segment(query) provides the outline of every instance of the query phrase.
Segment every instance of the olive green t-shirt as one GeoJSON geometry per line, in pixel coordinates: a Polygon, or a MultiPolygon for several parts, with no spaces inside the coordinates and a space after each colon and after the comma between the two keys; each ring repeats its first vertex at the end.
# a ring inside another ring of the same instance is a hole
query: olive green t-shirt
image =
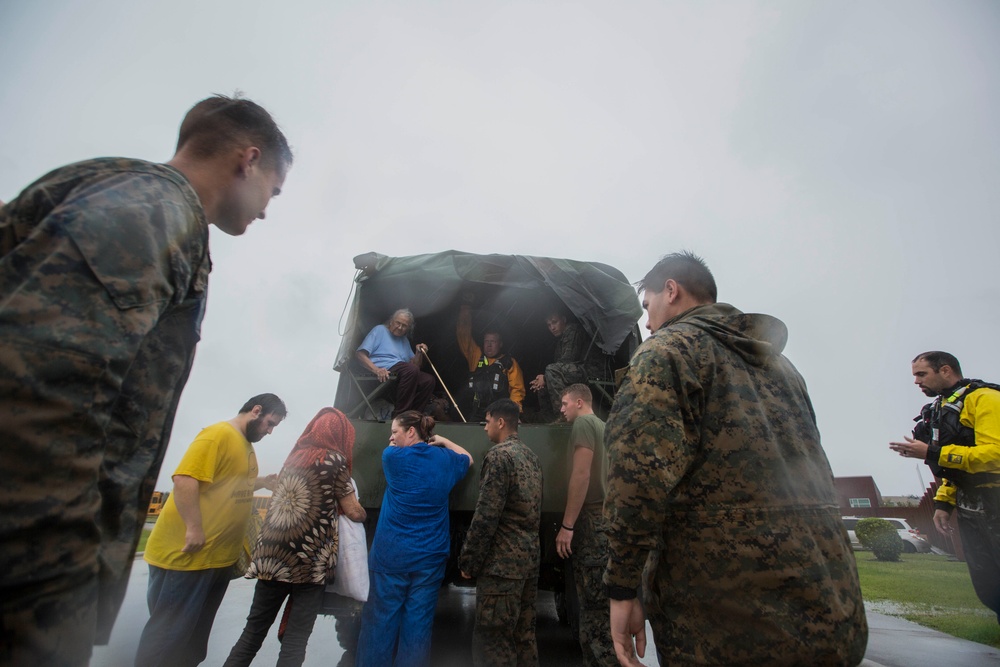
{"type": "Polygon", "coordinates": [[[605,497],[607,474],[607,457],[604,442],[605,423],[594,414],[589,414],[578,417],[573,421],[570,439],[570,468],[572,468],[572,455],[576,447],[585,447],[594,451],[591,467],[591,474],[587,494],[585,498],[585,506],[602,506],[605,497]]]}

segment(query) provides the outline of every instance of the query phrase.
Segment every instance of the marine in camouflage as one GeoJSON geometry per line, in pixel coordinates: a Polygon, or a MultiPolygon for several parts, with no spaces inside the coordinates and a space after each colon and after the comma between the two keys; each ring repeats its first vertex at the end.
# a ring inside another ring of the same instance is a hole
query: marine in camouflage
{"type": "Polygon", "coordinates": [[[637,350],[608,420],[609,478],[605,511],[610,525],[608,566],[603,580],[614,599],[628,599],[642,580],[646,615],[651,625],[662,665],[856,665],[862,660],[867,642],[867,626],[853,555],[839,514],[832,473],[823,449],[804,381],[782,352],[788,333],[783,323],[766,315],[746,315],[727,304],[698,305],[669,320],[637,350]]]}
{"type": "Polygon", "coordinates": [[[609,628],[609,602],[602,580],[609,553],[608,548],[607,523],[601,508],[584,505],[574,526],[573,547],[573,570],[579,608],[579,641],[583,655],[584,667],[614,667],[619,664],[615,652],[609,628]]]}
{"type": "Polygon", "coordinates": [[[587,383],[588,368],[584,360],[590,340],[580,325],[575,323],[568,323],[562,333],[556,340],[556,345],[554,361],[546,366],[544,371],[545,387],[552,412],[558,413],[563,389],[575,383],[587,383]]]}
{"type": "Polygon", "coordinates": [[[86,665],[94,642],[105,643],[122,599],[148,505],[199,336],[210,266],[207,223],[199,199],[184,176],[172,167],[136,160],[107,158],[79,163],[49,173],[0,210],[0,442],[0,466],[8,476],[0,493],[0,593],[3,615],[2,664],[86,665]]]}
{"type": "Polygon", "coordinates": [[[474,667],[535,667],[539,664],[535,631],[536,617],[537,577],[517,579],[480,574],[477,581],[476,594],[476,614],[472,650],[474,667]]]}
{"type": "Polygon", "coordinates": [[[514,435],[491,447],[485,456],[482,467],[479,498],[459,559],[459,567],[463,573],[477,577],[476,618],[473,642],[474,664],[494,666],[507,665],[529,666],[538,664],[537,646],[535,636],[535,603],[540,556],[539,529],[541,512],[542,472],[537,456],[514,435]]]}

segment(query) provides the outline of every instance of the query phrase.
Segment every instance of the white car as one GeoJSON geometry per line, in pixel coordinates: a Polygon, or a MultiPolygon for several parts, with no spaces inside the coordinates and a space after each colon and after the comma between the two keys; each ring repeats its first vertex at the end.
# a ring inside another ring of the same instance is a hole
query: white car
{"type": "MultiPolygon", "coordinates": [[[[894,526],[903,542],[903,553],[927,553],[931,551],[931,544],[922,535],[919,530],[912,528],[904,518],[877,517],[887,521],[894,526]]],[[[853,548],[862,548],[855,533],[855,526],[863,517],[846,517],[842,518],[853,548]]]]}

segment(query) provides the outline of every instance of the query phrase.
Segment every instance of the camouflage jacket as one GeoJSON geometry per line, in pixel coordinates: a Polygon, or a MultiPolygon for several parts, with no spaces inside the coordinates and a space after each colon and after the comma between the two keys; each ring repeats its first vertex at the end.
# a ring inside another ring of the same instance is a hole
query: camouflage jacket
{"type": "Polygon", "coordinates": [[[106,158],[66,166],[45,175],[0,210],[0,442],[0,464],[7,477],[0,497],[0,539],[5,545],[0,563],[0,586],[30,596],[46,580],[100,578],[99,640],[107,637],[124,593],[133,556],[199,336],[210,268],[207,222],[200,201],[186,178],[172,167],[137,160],[106,158]]]}
{"type": "Polygon", "coordinates": [[[590,335],[584,330],[582,326],[574,322],[567,324],[561,336],[557,339],[555,348],[554,363],[568,363],[581,364],[582,371],[589,377],[599,378],[604,376],[604,360],[603,355],[596,341],[592,343],[590,335]]]}
{"type": "Polygon", "coordinates": [[[580,363],[584,361],[584,356],[587,350],[589,342],[585,332],[579,324],[573,323],[568,323],[563,332],[556,341],[554,360],[555,363],[566,362],[580,363]]]}
{"type": "Polygon", "coordinates": [[[537,456],[514,435],[491,448],[484,458],[481,474],[479,495],[473,519],[467,533],[459,560],[460,570],[472,576],[489,575],[514,579],[520,579],[537,576],[540,555],[539,538],[542,486],[542,472],[537,456]]]}
{"type": "Polygon", "coordinates": [[[852,551],[840,518],[831,469],[823,450],[804,381],[782,352],[788,333],[783,323],[767,315],[747,315],[724,303],[696,307],[671,320],[638,348],[608,419],[605,438],[609,454],[609,476],[605,512],[610,525],[609,560],[604,580],[613,598],[630,598],[644,575],[644,606],[659,648],[672,664],[857,664],[863,657],[868,630],[852,551]]]}

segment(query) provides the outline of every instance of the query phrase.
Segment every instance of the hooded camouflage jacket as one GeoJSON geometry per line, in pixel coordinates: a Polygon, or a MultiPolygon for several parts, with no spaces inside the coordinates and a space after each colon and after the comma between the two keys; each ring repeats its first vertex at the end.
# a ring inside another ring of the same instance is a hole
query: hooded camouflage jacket
{"type": "Polygon", "coordinates": [[[645,567],[645,609],[661,653],[673,664],[857,664],[862,659],[867,639],[867,626],[852,552],[841,521],[830,468],[823,450],[804,381],[781,352],[788,336],[784,324],[770,316],[745,314],[726,304],[699,305],[668,322],[637,350],[608,420],[605,439],[610,462],[605,512],[610,524],[609,560],[604,582],[615,599],[633,597],[645,567]]]}

